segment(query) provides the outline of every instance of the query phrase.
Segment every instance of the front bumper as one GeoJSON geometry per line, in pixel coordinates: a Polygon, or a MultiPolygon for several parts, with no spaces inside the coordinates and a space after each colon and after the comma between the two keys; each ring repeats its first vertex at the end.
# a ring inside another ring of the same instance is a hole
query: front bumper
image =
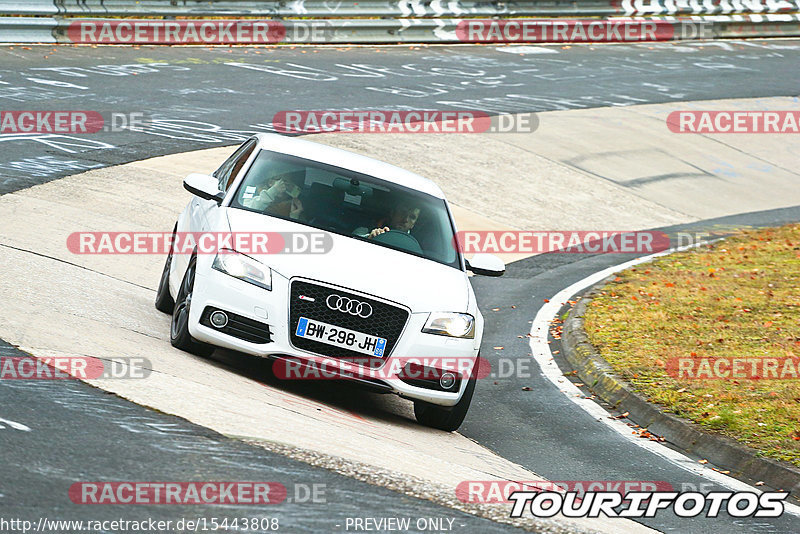
{"type": "MultiPolygon", "coordinates": [[[[335,378],[332,372],[323,374],[322,379],[345,379],[366,377],[380,389],[386,386],[385,392],[392,392],[413,400],[420,400],[443,406],[451,406],[457,403],[467,385],[467,380],[463,378],[457,391],[440,391],[411,385],[397,378],[386,378],[392,374],[388,370],[401,368],[410,360],[423,362],[456,361],[461,365],[474,364],[480,344],[480,330],[474,339],[462,339],[423,333],[422,329],[430,313],[411,313],[404,329],[391,352],[385,360],[382,373],[368,367],[300,349],[291,344],[289,318],[290,280],[273,271],[272,290],[268,291],[210,268],[198,268],[195,281],[189,320],[189,331],[196,340],[260,357],[281,358],[297,358],[327,371],[342,370],[335,378]],[[208,307],[218,308],[268,325],[271,341],[267,343],[254,343],[223,333],[218,330],[200,323],[201,313],[208,307]]],[[[359,293],[349,288],[341,288],[352,293],[359,293]]]]}

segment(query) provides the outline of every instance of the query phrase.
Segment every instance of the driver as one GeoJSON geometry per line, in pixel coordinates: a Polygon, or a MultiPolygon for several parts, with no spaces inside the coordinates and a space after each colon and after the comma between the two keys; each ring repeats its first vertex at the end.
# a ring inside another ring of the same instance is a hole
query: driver
{"type": "Polygon", "coordinates": [[[409,234],[417,222],[421,211],[419,207],[406,203],[402,203],[397,205],[390,211],[389,216],[378,221],[375,228],[370,231],[368,228],[361,227],[354,232],[358,235],[370,239],[391,230],[409,234]]]}

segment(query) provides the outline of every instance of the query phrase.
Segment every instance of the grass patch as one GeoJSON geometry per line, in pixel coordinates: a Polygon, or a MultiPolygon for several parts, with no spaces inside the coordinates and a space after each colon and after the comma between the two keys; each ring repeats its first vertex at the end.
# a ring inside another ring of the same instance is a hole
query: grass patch
{"type": "Polygon", "coordinates": [[[796,358],[800,357],[800,225],[789,225],[784,227],[741,232],[714,245],[668,256],[623,272],[594,298],[586,310],[585,327],[591,341],[614,369],[648,399],[663,406],[667,411],[696,422],[709,430],[731,437],[755,449],[763,456],[784,460],[800,467],[800,379],[737,378],[706,380],[678,378],[677,371],[667,371],[673,358],[796,358]]]}

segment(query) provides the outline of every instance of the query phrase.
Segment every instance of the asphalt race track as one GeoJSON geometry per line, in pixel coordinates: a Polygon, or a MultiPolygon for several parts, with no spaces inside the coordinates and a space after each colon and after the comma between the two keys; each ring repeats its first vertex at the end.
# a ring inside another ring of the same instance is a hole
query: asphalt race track
{"type": "MultiPolygon", "coordinates": [[[[82,172],[163,155],[238,144],[254,132],[269,131],[276,112],[295,109],[475,109],[492,113],[547,112],[719,99],[795,97],[800,93],[800,41],[771,41],[595,46],[498,47],[494,46],[286,48],[0,47],[0,110],[60,109],[143,114],[144,127],[89,135],[35,134],[0,134],[0,196],[82,172]]],[[[230,438],[177,417],[145,408],[78,381],[29,382],[0,381],[0,451],[14,451],[0,463],[0,515],[36,519],[46,510],[52,518],[79,519],[88,513],[68,499],[65,489],[78,480],[293,480],[289,495],[315,483],[325,485],[325,502],[288,502],[276,506],[274,515],[265,509],[194,507],[92,507],[91,519],[237,516],[278,517],[289,532],[345,532],[344,519],[355,516],[444,517],[453,519],[454,532],[501,532],[513,528],[398,491],[367,483],[230,438]],[[11,421],[29,426],[20,430],[11,421]]],[[[472,407],[459,433],[514,463],[549,480],[630,480],[667,482],[677,490],[726,489],[694,465],[684,467],[625,438],[580,409],[539,372],[526,377],[479,381],[472,407]]],[[[487,325],[481,355],[494,364],[499,358],[530,359],[530,346],[524,337],[544,300],[593,273],[631,259],[624,255],[547,254],[512,262],[503,278],[471,278],[487,325]]],[[[668,513],[636,521],[662,532],[723,533],[746,532],[792,533],[800,531],[800,516],[787,513],[777,519],[682,519],[668,513]]],[[[672,226],[666,230],[692,232],[724,227],[763,226],[800,221],[800,206],[747,212],[672,226]]],[[[275,379],[241,355],[218,350],[213,359],[225,371],[271,385],[275,379]]],[[[340,390],[315,397],[338,402],[340,390]]],[[[0,356],[22,354],[2,343],[0,356]]],[[[544,522],[527,526],[538,531],[557,526],[544,522]]],[[[566,373],[570,366],[556,357],[556,362],[566,373]]]]}
{"type": "MultiPolygon", "coordinates": [[[[420,516],[453,519],[452,530],[463,532],[503,532],[517,529],[369,484],[225,437],[177,418],[157,413],[81,383],[23,382],[0,386],[3,417],[37,422],[31,431],[18,430],[4,423],[2,441],[4,451],[14,451],[15,462],[4,462],[0,470],[4,483],[1,495],[3,516],[37,520],[42,510],[49,510],[49,520],[136,520],[177,521],[183,518],[278,518],[280,529],[295,532],[344,531],[346,517],[377,516],[390,509],[400,517],[420,516]],[[263,480],[265,475],[295,482],[287,487],[287,501],[276,505],[273,513],[268,506],[228,505],[223,506],[203,505],[179,506],[140,505],[133,513],[127,506],[98,506],[87,514],[85,506],[71,501],[63,490],[78,478],[162,481],[185,480],[188,472],[196,480],[232,481],[263,480]]],[[[8,357],[23,356],[11,346],[0,346],[0,354],[8,357]]]]}
{"type": "Polygon", "coordinates": [[[163,154],[236,143],[255,131],[269,131],[276,111],[299,109],[475,109],[491,113],[519,113],[694,100],[797,95],[797,44],[777,41],[557,47],[526,47],[524,53],[511,53],[514,47],[493,47],[302,48],[291,49],[114,47],[5,47],[0,50],[0,102],[4,110],[51,109],[89,109],[103,113],[141,113],[153,122],[142,131],[104,132],[95,136],[55,135],[3,135],[0,168],[0,194],[99,166],[118,164],[163,154]]]}

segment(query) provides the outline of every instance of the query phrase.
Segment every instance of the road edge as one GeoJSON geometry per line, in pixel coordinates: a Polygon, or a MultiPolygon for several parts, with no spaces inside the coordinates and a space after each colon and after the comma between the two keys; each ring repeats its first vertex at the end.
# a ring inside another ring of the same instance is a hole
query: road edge
{"type": "Polygon", "coordinates": [[[612,275],[588,288],[565,319],[562,335],[563,355],[581,379],[595,395],[620,411],[629,413],[628,418],[652,433],[662,437],[683,452],[701,457],[721,468],[729,469],[736,477],[762,481],[767,486],[789,492],[794,499],[800,500],[800,470],[776,460],[758,457],[756,451],[742,445],[729,438],[704,431],[697,424],[665,412],[635,392],[631,386],[615,374],[611,366],[591,343],[584,328],[584,319],[586,307],[596,293],[616,275],[612,275]]]}

